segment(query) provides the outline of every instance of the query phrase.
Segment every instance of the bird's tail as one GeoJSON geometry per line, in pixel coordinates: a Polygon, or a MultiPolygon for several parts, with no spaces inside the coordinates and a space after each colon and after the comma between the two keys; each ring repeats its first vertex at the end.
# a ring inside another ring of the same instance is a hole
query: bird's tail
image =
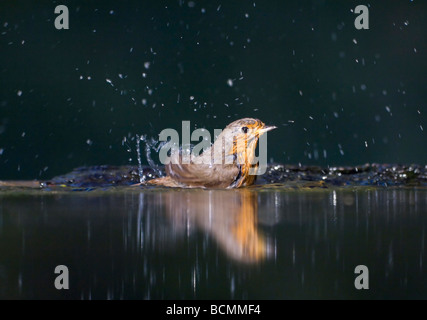
{"type": "Polygon", "coordinates": [[[169,187],[181,187],[183,186],[174,180],[170,178],[172,177],[166,176],[168,177],[162,177],[150,180],[140,184],[138,185],[153,185],[169,187]]]}

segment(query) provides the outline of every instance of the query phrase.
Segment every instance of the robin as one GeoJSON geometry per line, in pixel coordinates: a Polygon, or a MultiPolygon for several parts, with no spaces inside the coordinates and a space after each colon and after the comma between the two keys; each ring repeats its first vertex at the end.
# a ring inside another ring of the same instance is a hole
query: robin
{"type": "Polygon", "coordinates": [[[252,185],[257,177],[254,173],[258,167],[258,163],[254,164],[255,152],[259,137],[263,134],[277,127],[273,126],[266,126],[261,120],[250,118],[243,118],[229,124],[220,134],[213,145],[201,154],[190,159],[181,153],[176,152],[171,157],[170,161],[165,167],[167,176],[147,181],[146,184],[170,187],[193,188],[237,188],[252,185]]]}

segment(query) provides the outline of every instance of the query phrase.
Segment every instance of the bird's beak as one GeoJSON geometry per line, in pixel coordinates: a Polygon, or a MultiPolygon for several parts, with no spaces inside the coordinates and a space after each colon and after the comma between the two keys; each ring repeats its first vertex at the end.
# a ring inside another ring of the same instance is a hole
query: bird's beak
{"type": "Polygon", "coordinates": [[[258,133],[261,135],[269,131],[278,128],[275,126],[264,126],[263,128],[259,129],[258,133]]]}

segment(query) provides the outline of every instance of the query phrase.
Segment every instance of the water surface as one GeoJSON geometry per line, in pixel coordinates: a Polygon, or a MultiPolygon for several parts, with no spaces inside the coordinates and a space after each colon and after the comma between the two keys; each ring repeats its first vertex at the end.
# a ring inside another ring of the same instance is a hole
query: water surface
{"type": "Polygon", "coordinates": [[[234,190],[145,189],[120,187],[88,192],[66,192],[26,189],[0,191],[0,298],[145,299],[247,299],[343,298],[348,299],[382,298],[427,298],[425,234],[427,223],[427,190],[423,188],[302,188],[297,190],[272,185],[234,190]],[[70,289],[58,291],[54,286],[56,265],[67,265],[70,275],[70,289]],[[366,265],[369,270],[369,290],[356,290],[354,285],[356,265],[366,265]]]}

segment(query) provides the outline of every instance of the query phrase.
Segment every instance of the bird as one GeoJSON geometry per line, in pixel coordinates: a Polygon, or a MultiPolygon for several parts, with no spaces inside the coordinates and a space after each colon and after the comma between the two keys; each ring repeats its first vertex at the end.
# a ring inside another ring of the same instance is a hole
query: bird
{"type": "Polygon", "coordinates": [[[255,170],[257,170],[259,163],[254,163],[256,147],[260,136],[265,133],[276,128],[276,126],[266,126],[263,122],[258,119],[250,118],[244,118],[235,121],[226,126],[226,127],[211,146],[199,155],[189,158],[189,155],[185,155],[181,152],[172,153],[169,163],[165,165],[166,176],[150,180],[143,184],[168,187],[189,188],[208,188],[227,189],[243,187],[252,185],[255,181],[256,177],[255,170]]]}

